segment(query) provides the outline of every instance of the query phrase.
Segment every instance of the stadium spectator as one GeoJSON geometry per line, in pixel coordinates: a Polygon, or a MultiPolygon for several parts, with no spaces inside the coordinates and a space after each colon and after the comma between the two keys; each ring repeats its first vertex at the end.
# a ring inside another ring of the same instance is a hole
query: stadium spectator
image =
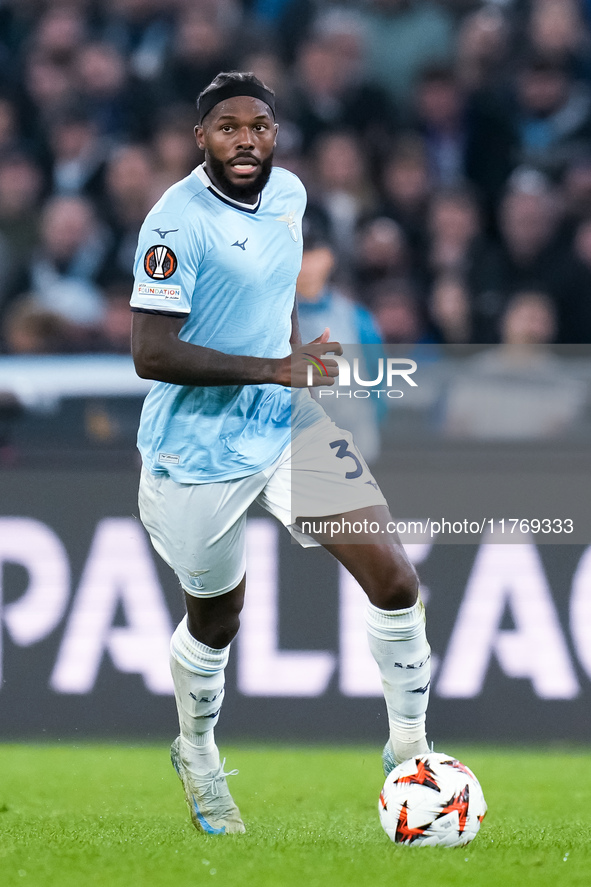
{"type": "Polygon", "coordinates": [[[573,241],[573,252],[562,284],[561,292],[558,339],[561,343],[574,344],[591,344],[591,302],[588,295],[591,290],[591,214],[580,221],[575,230],[573,241]]]}
{"type": "Polygon", "coordinates": [[[314,145],[319,136],[325,133],[351,127],[353,122],[358,136],[363,139],[366,150],[373,149],[394,132],[396,121],[395,110],[387,92],[381,87],[368,82],[363,75],[362,63],[364,55],[363,36],[355,19],[326,16],[317,23],[313,37],[303,43],[299,49],[295,65],[296,85],[296,110],[294,120],[301,132],[303,149],[307,151],[314,145]]]}
{"type": "Polygon", "coordinates": [[[80,49],[75,62],[76,90],[88,116],[96,126],[98,134],[121,140],[128,138],[147,138],[150,132],[149,123],[152,117],[153,101],[146,85],[129,75],[126,57],[114,46],[105,42],[85,43],[80,49]]]}
{"type": "Polygon", "coordinates": [[[99,30],[102,39],[113,45],[128,59],[130,71],[141,80],[155,81],[162,72],[174,31],[173,9],[175,4],[159,0],[105,0],[99,30]]]}
{"type": "Polygon", "coordinates": [[[297,105],[295,79],[287,69],[280,56],[275,50],[266,45],[257,47],[243,56],[241,66],[243,70],[253,72],[261,81],[270,85],[274,90],[277,97],[277,119],[279,130],[275,158],[275,164],[288,169],[304,179],[309,179],[307,158],[303,151],[303,132],[297,121],[297,105]]]}
{"type": "Polygon", "coordinates": [[[379,282],[371,289],[370,304],[382,338],[385,344],[432,344],[437,340],[428,324],[420,294],[416,286],[407,278],[390,278],[379,282]]]}
{"type": "Polygon", "coordinates": [[[90,201],[85,198],[76,196],[56,196],[49,199],[45,205],[41,217],[39,242],[18,282],[17,293],[34,292],[40,304],[63,315],[76,323],[92,324],[100,317],[102,310],[102,298],[98,286],[109,260],[110,240],[108,232],[100,223],[90,201]]]}
{"type": "Polygon", "coordinates": [[[529,55],[523,60],[516,78],[515,103],[511,119],[513,130],[515,162],[535,166],[553,175],[561,173],[567,163],[587,152],[591,133],[591,88],[584,81],[574,79],[567,58],[539,55],[529,55]]]}
{"type": "Polygon", "coordinates": [[[429,166],[430,180],[434,186],[456,186],[469,179],[484,195],[496,195],[512,168],[512,159],[509,149],[511,141],[508,127],[500,123],[495,114],[489,98],[470,96],[461,81],[452,65],[432,65],[423,69],[418,81],[415,98],[414,127],[421,134],[429,166]]]}
{"type": "MultiPolygon", "coordinates": [[[[320,330],[328,328],[334,340],[353,346],[352,354],[359,360],[361,378],[370,378],[371,368],[377,366],[378,349],[381,339],[374,319],[369,311],[338,285],[334,279],[337,268],[337,254],[330,241],[328,219],[319,209],[309,206],[303,219],[302,228],[304,246],[301,270],[297,280],[298,317],[302,341],[312,341],[320,330]]],[[[379,420],[383,414],[378,399],[335,398],[332,391],[320,398],[313,388],[312,393],[335,423],[353,433],[368,462],[374,461],[380,452],[379,420]]]]}
{"type": "Polygon", "coordinates": [[[161,115],[151,140],[151,146],[153,150],[154,170],[151,177],[152,183],[151,191],[155,202],[163,192],[175,182],[188,175],[197,163],[199,153],[192,132],[196,117],[194,105],[176,104],[161,115]]]}
{"type": "Polygon", "coordinates": [[[235,43],[236,30],[240,21],[240,10],[232,0],[220,2],[209,0],[200,0],[195,4],[188,4],[181,10],[171,54],[165,67],[165,88],[168,101],[182,101],[194,104],[197,95],[220,70],[228,71],[236,68],[237,58],[235,43]]]}
{"type": "Polygon", "coordinates": [[[500,207],[500,228],[508,259],[513,262],[516,275],[521,268],[525,274],[529,273],[529,266],[543,259],[544,252],[552,243],[560,218],[556,192],[545,177],[533,169],[520,169],[512,176],[500,207]]]}
{"type": "Polygon", "coordinates": [[[528,41],[536,52],[544,56],[568,61],[577,75],[587,78],[591,75],[591,66],[589,60],[589,52],[591,48],[590,38],[584,24],[580,0],[534,0],[527,25],[527,35],[528,41]]]}
{"type": "Polygon", "coordinates": [[[28,123],[27,133],[36,144],[44,145],[46,132],[52,121],[69,107],[76,92],[76,77],[72,64],[54,60],[50,55],[34,50],[26,55],[24,62],[24,80],[25,100],[28,123]]]}
{"type": "Polygon", "coordinates": [[[82,337],[80,350],[73,347],[72,325],[60,314],[39,304],[38,299],[33,295],[23,295],[14,302],[6,313],[1,329],[0,343],[7,354],[43,354],[72,353],[77,350],[88,351],[89,342],[86,337],[82,337]]]}
{"type": "Polygon", "coordinates": [[[349,264],[355,229],[359,220],[375,208],[376,201],[365,156],[360,143],[353,132],[335,131],[322,136],[315,145],[313,171],[315,201],[323,208],[330,218],[333,239],[341,260],[349,264]]]}
{"type": "Polygon", "coordinates": [[[570,225],[576,225],[579,221],[591,216],[591,142],[589,148],[590,153],[568,165],[561,180],[566,219],[570,225]]]}
{"type": "Polygon", "coordinates": [[[43,182],[42,169],[24,154],[8,154],[4,158],[0,157],[0,250],[3,272],[0,278],[0,320],[7,302],[18,293],[24,279],[25,271],[38,240],[39,217],[39,208],[41,201],[43,182]]]}
{"type": "Polygon", "coordinates": [[[387,277],[403,276],[409,273],[411,268],[411,254],[402,227],[390,217],[378,216],[364,221],[359,225],[355,237],[353,256],[353,270],[357,288],[364,301],[367,301],[367,289],[373,284],[387,277]]]}
{"type": "Polygon", "coordinates": [[[253,73],[264,82],[269,84],[274,90],[277,97],[281,100],[282,106],[278,111],[280,121],[287,121],[295,112],[295,91],[294,78],[283,62],[278,52],[272,47],[268,45],[259,45],[242,56],[243,68],[253,73]]]}
{"type": "Polygon", "coordinates": [[[511,28],[508,18],[500,7],[491,4],[487,4],[471,12],[459,23],[456,39],[454,56],[457,74],[462,87],[469,94],[492,89],[506,80],[511,59],[511,28]]]}
{"type": "Polygon", "coordinates": [[[410,110],[411,100],[417,77],[424,66],[439,61],[447,61],[451,58],[454,38],[454,23],[452,15],[443,7],[428,0],[369,0],[368,4],[358,8],[368,37],[367,46],[366,73],[371,80],[388,91],[397,107],[407,114],[410,110]]]}
{"type": "Polygon", "coordinates": [[[469,270],[469,282],[474,294],[475,334],[477,342],[495,342],[501,313],[511,292],[523,289],[540,289],[549,293],[558,306],[562,286],[570,261],[568,249],[559,235],[560,207],[556,191],[542,174],[535,170],[519,169],[512,176],[499,209],[500,244],[491,244],[469,270]]]}
{"type": "Polygon", "coordinates": [[[25,145],[20,122],[20,117],[17,104],[15,100],[8,97],[0,95],[0,154],[5,156],[9,153],[13,152],[17,152],[23,149],[25,145]]]}
{"type": "Polygon", "coordinates": [[[79,48],[89,37],[87,25],[82,9],[77,8],[73,5],[57,5],[47,8],[41,17],[32,36],[31,45],[39,52],[63,64],[71,64],[79,48]]]}
{"type": "Polygon", "coordinates": [[[462,276],[453,272],[443,272],[434,281],[428,299],[428,315],[438,338],[444,344],[465,344],[472,342],[472,322],[470,296],[465,281],[462,276]]]}
{"type": "Polygon", "coordinates": [[[415,98],[416,127],[422,134],[429,163],[431,180],[435,185],[453,185],[465,178],[465,157],[468,137],[466,109],[461,89],[452,66],[428,66],[421,73],[418,79],[415,98]]]}
{"type": "Polygon", "coordinates": [[[396,140],[389,155],[386,159],[380,180],[380,191],[381,199],[380,214],[391,217],[401,225],[412,249],[419,250],[424,247],[426,213],[432,185],[429,174],[428,160],[422,139],[415,133],[407,132],[396,140]]]}
{"type": "Polygon", "coordinates": [[[154,162],[152,154],[148,147],[142,144],[125,144],[116,149],[110,157],[105,174],[104,202],[102,204],[102,216],[110,228],[113,247],[110,253],[108,266],[101,280],[105,283],[128,273],[133,266],[138,233],[145,214],[161,195],[161,186],[159,181],[154,178],[154,162]]]}
{"type": "Polygon", "coordinates": [[[129,354],[131,338],[131,313],[129,309],[129,296],[133,286],[133,278],[129,276],[124,276],[118,279],[114,279],[104,290],[104,309],[92,339],[92,350],[97,352],[108,353],[129,354]]]}
{"type": "Polygon", "coordinates": [[[555,342],[557,333],[557,319],[555,307],[553,300],[547,293],[532,291],[521,291],[512,294],[501,317],[500,332],[500,342],[505,345],[543,345],[555,342]]]}
{"type": "Polygon", "coordinates": [[[47,135],[51,156],[51,190],[53,194],[90,196],[98,200],[104,187],[104,170],[111,140],[103,135],[99,134],[96,123],[81,106],[73,106],[55,118],[50,124],[47,135]]]}
{"type": "Polygon", "coordinates": [[[480,211],[475,195],[469,188],[459,186],[455,188],[444,188],[434,192],[430,200],[426,223],[427,245],[423,266],[428,281],[442,272],[453,272],[464,273],[476,261],[483,247],[480,211]]]}
{"type": "Polygon", "coordinates": [[[318,5],[317,0],[245,0],[244,6],[248,8],[250,23],[250,33],[274,44],[279,47],[282,59],[288,64],[292,64],[295,60],[297,49],[310,33],[315,18],[318,12],[318,5]]]}

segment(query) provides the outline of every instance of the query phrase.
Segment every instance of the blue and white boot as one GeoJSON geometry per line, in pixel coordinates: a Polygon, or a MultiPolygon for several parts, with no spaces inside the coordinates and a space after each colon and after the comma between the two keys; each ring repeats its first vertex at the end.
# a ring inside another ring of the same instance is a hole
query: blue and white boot
{"type": "Polygon", "coordinates": [[[226,778],[229,775],[237,775],[238,770],[224,772],[225,758],[218,768],[205,775],[192,774],[180,756],[180,735],[171,745],[171,761],[183,785],[186,799],[195,828],[204,833],[213,835],[218,834],[245,833],[245,828],[240,813],[228,789],[226,778]]]}

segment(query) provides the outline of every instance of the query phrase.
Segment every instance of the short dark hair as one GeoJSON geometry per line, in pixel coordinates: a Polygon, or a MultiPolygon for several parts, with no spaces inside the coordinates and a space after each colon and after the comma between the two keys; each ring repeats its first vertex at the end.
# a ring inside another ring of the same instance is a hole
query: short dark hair
{"type": "Polygon", "coordinates": [[[203,89],[197,98],[197,103],[198,107],[202,97],[212,91],[226,85],[244,83],[253,84],[266,90],[273,95],[275,95],[274,91],[260,80],[253,72],[247,72],[232,71],[228,72],[222,72],[216,76],[208,86],[203,89]]]}

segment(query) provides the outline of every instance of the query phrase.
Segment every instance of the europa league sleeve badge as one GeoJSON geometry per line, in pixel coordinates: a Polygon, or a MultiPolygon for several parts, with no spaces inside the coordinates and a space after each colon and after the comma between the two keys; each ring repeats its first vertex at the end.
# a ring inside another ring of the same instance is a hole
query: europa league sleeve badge
{"type": "Polygon", "coordinates": [[[150,247],[147,251],[144,258],[144,270],[149,277],[156,280],[165,280],[171,277],[175,273],[178,264],[176,255],[170,248],[165,245],[156,245],[150,247]]]}

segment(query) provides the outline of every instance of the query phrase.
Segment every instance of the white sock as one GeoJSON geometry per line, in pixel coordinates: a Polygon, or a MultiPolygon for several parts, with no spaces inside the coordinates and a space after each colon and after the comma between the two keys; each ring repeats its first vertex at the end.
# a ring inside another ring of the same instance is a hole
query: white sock
{"type": "Polygon", "coordinates": [[[415,605],[407,609],[390,611],[382,610],[368,603],[366,614],[366,624],[370,649],[380,671],[389,720],[390,738],[395,758],[398,763],[415,755],[429,752],[425,731],[426,712],[429,696],[430,674],[430,648],[426,640],[424,608],[420,598],[415,605]]]}
{"type": "Polygon", "coordinates": [[[197,640],[189,633],[186,616],[178,626],[171,639],[170,652],[170,662],[180,727],[180,751],[183,762],[193,771],[205,773],[218,769],[220,762],[219,754],[214,738],[214,728],[217,723],[224,694],[224,670],[228,660],[230,646],[220,650],[208,647],[197,640]]]}

